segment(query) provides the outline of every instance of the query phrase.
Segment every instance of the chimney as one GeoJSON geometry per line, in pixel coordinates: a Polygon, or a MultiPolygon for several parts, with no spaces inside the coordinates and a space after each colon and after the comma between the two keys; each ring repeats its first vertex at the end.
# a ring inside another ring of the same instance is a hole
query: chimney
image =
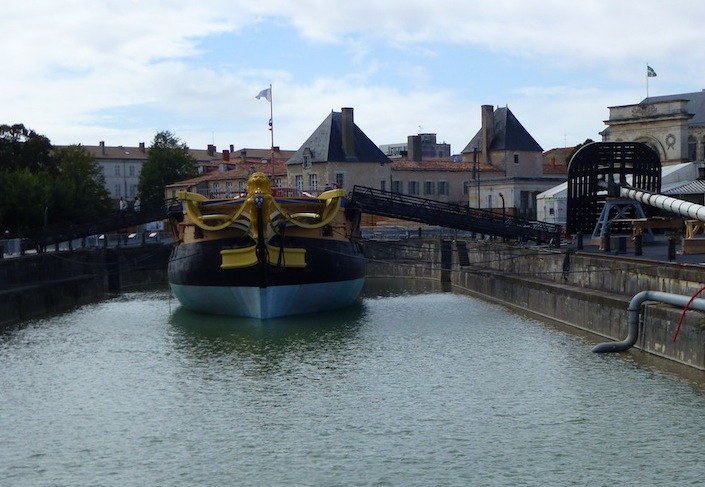
{"type": "Polygon", "coordinates": [[[223,150],[223,156],[222,154],[223,160],[223,161],[228,162],[230,161],[230,151],[226,150],[223,150]]]}
{"type": "Polygon", "coordinates": [[[140,142],[139,145],[139,150],[141,153],[145,153],[146,152],[145,148],[145,144],[144,142],[140,142]]]}
{"type": "Polygon", "coordinates": [[[232,154],[234,151],[234,145],[232,144],[230,144],[229,149],[232,154]]]}
{"type": "Polygon", "coordinates": [[[342,148],[347,161],[352,161],[357,160],[355,150],[355,126],[354,121],[353,108],[342,108],[342,148]]]}
{"type": "Polygon", "coordinates": [[[407,141],[407,160],[417,162],[422,162],[422,156],[421,137],[413,135],[415,136],[408,136],[407,141]]]}
{"type": "Polygon", "coordinates": [[[207,150],[209,156],[215,156],[216,146],[212,144],[208,144],[207,149],[207,150]]]}
{"type": "Polygon", "coordinates": [[[247,153],[246,149],[242,149],[240,152],[241,163],[243,164],[243,165],[247,163],[247,153]]]}
{"type": "Polygon", "coordinates": [[[105,143],[104,141],[100,141],[99,143],[101,155],[105,155],[105,143]]]}
{"type": "Polygon", "coordinates": [[[481,160],[486,163],[490,164],[489,151],[489,147],[494,135],[494,110],[492,105],[481,105],[482,114],[481,141],[481,145],[479,149],[481,152],[481,160]]]}

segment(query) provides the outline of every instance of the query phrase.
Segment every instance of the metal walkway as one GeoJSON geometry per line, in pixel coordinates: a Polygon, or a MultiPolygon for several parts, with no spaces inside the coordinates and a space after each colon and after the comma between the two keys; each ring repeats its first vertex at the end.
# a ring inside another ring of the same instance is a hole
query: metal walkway
{"type": "Polygon", "coordinates": [[[139,212],[135,212],[131,209],[123,213],[116,210],[108,212],[94,218],[70,223],[59,223],[42,227],[30,229],[22,233],[23,247],[27,249],[36,248],[38,249],[63,242],[81,239],[94,235],[109,233],[168,218],[169,208],[175,207],[180,209],[180,205],[175,198],[153,206],[143,205],[139,212]]]}
{"type": "Polygon", "coordinates": [[[449,228],[474,232],[480,234],[522,241],[534,240],[538,243],[549,243],[552,239],[555,246],[559,246],[561,230],[561,226],[548,223],[501,215],[490,211],[471,208],[464,205],[440,202],[433,200],[355,185],[348,205],[359,209],[365,213],[417,222],[449,228]]]}

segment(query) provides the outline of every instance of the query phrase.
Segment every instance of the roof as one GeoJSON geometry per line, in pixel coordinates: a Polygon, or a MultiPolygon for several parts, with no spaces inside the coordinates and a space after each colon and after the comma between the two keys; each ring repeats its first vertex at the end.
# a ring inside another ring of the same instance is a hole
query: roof
{"type": "MultiPolygon", "coordinates": [[[[465,162],[454,162],[448,158],[443,159],[431,159],[418,162],[404,159],[392,161],[392,170],[401,172],[406,171],[451,172],[460,172],[473,174],[474,164],[465,162]]],[[[481,173],[496,172],[500,170],[489,164],[480,163],[479,170],[481,173]]]]}
{"type": "Polygon", "coordinates": [[[681,100],[686,100],[688,101],[686,109],[690,113],[694,115],[688,122],[689,125],[696,125],[705,124],[705,91],[701,91],[697,92],[687,93],[652,97],[648,97],[642,100],[641,104],[645,104],[659,102],[665,102],[681,100]]]}
{"type": "MultiPolygon", "coordinates": [[[[494,123],[492,139],[489,144],[489,150],[532,151],[543,152],[542,148],[517,119],[508,107],[498,108],[494,111],[494,123]]],[[[482,147],[481,141],[482,132],[481,128],[461,152],[466,153],[472,152],[475,147],[482,147]]]]}
{"type": "MultiPolygon", "coordinates": [[[[661,171],[661,194],[675,195],[678,194],[692,194],[705,192],[705,184],[702,191],[697,191],[698,185],[689,186],[693,183],[700,180],[694,180],[694,176],[697,172],[697,167],[691,162],[672,165],[662,166],[661,171]],[[685,188],[692,189],[692,192],[683,191],[679,191],[679,188],[685,188]]],[[[550,198],[566,198],[568,183],[564,182],[537,195],[537,199],[550,198]]],[[[627,175],[627,183],[631,184],[631,175],[627,175]]]]}
{"type": "Polygon", "coordinates": [[[239,164],[229,165],[227,170],[213,170],[190,179],[176,182],[165,186],[168,188],[191,186],[196,186],[201,183],[207,182],[226,181],[247,180],[253,171],[262,172],[269,175],[273,173],[276,176],[286,176],[285,160],[275,159],[273,167],[270,163],[262,163],[258,161],[252,162],[245,164],[237,163],[239,164]]]}
{"type": "MultiPolygon", "coordinates": [[[[333,111],[328,116],[288,161],[287,165],[299,164],[303,163],[304,152],[306,149],[310,150],[313,162],[352,162],[347,159],[343,149],[342,124],[342,113],[333,111]]],[[[387,163],[391,161],[367,136],[358,126],[354,123],[354,136],[355,156],[358,162],[387,163]]]]}
{"type": "Polygon", "coordinates": [[[666,189],[662,189],[661,193],[667,195],[673,196],[691,194],[701,194],[705,193],[705,181],[700,179],[690,181],[677,183],[673,185],[669,185],[666,189]]]}

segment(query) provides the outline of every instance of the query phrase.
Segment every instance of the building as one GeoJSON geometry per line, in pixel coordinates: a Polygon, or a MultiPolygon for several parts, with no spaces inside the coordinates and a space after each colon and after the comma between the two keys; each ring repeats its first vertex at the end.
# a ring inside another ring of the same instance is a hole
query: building
{"type": "Polygon", "coordinates": [[[461,152],[461,160],[473,166],[473,179],[468,188],[470,206],[485,209],[500,209],[514,215],[535,220],[537,214],[536,195],[566,180],[565,167],[560,165],[545,165],[543,149],[517,119],[508,107],[494,109],[492,105],[482,105],[481,110],[481,128],[461,152]]]}
{"type": "Polygon", "coordinates": [[[286,163],[289,186],[315,194],[325,187],[334,185],[351,188],[354,184],[384,189],[388,189],[387,182],[391,182],[391,161],[367,136],[355,123],[353,108],[342,108],[341,112],[331,112],[286,163]]]}
{"type": "Polygon", "coordinates": [[[391,159],[400,158],[406,158],[410,160],[417,161],[432,159],[447,158],[451,156],[451,149],[450,144],[437,142],[437,137],[435,133],[421,133],[417,135],[408,136],[406,143],[391,144],[379,145],[380,149],[391,159]]]}
{"type": "MultiPolygon", "coordinates": [[[[105,179],[106,188],[109,192],[112,199],[116,201],[122,197],[129,201],[133,201],[138,192],[139,175],[144,164],[148,159],[149,148],[142,142],[137,146],[107,146],[103,140],[97,145],[82,146],[86,151],[92,155],[101,169],[105,179]]],[[[223,171],[246,165],[258,165],[269,162],[274,154],[275,159],[286,159],[292,155],[294,151],[281,151],[275,147],[273,151],[269,149],[253,149],[243,148],[236,152],[232,144],[229,149],[218,152],[215,145],[208,145],[207,149],[189,149],[189,153],[197,161],[199,173],[206,174],[216,171],[223,171]]]]}
{"type": "MultiPolygon", "coordinates": [[[[658,153],[662,164],[661,185],[661,193],[676,198],[701,204],[705,202],[705,91],[645,98],[637,104],[615,106],[609,107],[609,118],[603,122],[608,126],[600,134],[603,142],[639,142],[647,144],[658,153]]],[[[567,184],[562,184],[539,195],[537,199],[540,209],[537,219],[553,223],[565,224],[565,209],[567,194],[567,184]],[[562,208],[563,220],[558,212],[562,208]]]]}
{"type": "Polygon", "coordinates": [[[178,191],[189,190],[213,198],[224,198],[235,197],[246,192],[246,183],[252,173],[257,172],[263,172],[271,176],[274,187],[287,187],[287,173],[286,160],[293,155],[294,151],[283,151],[276,147],[272,150],[260,149],[241,149],[238,153],[238,157],[232,157],[232,152],[228,150],[223,151],[217,164],[205,166],[199,166],[202,174],[194,178],[168,185],[165,189],[165,199],[175,198],[178,191]]]}

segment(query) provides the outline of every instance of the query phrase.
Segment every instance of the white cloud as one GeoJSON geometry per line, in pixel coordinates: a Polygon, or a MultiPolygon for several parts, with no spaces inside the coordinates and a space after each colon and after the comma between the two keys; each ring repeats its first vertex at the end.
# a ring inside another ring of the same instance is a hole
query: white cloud
{"type": "Polygon", "coordinates": [[[36,0],[4,4],[0,27],[10,47],[0,52],[4,70],[0,93],[4,124],[22,122],[58,143],[105,141],[115,145],[149,141],[157,130],[171,130],[191,146],[203,147],[217,138],[218,144],[265,148],[269,143],[268,106],[253,97],[270,82],[274,85],[275,144],[296,149],[332,109],[354,106],[357,123],[378,144],[403,141],[417,131],[433,132],[459,152],[479,128],[480,104],[508,105],[544,148],[596,139],[609,105],[633,103],[645,97],[644,74],[647,61],[660,75],[650,81],[653,94],[698,90],[693,82],[704,78],[705,63],[698,48],[703,37],[699,23],[705,16],[705,2],[675,0],[666,5],[656,0],[596,0],[589,2],[495,0],[491,2],[452,0],[402,0],[339,2],[312,0],[254,2],[225,0],[179,0],[123,1],[36,0]],[[284,30],[292,37],[275,37],[284,30]],[[332,57],[317,58],[322,51],[332,57]]]}

